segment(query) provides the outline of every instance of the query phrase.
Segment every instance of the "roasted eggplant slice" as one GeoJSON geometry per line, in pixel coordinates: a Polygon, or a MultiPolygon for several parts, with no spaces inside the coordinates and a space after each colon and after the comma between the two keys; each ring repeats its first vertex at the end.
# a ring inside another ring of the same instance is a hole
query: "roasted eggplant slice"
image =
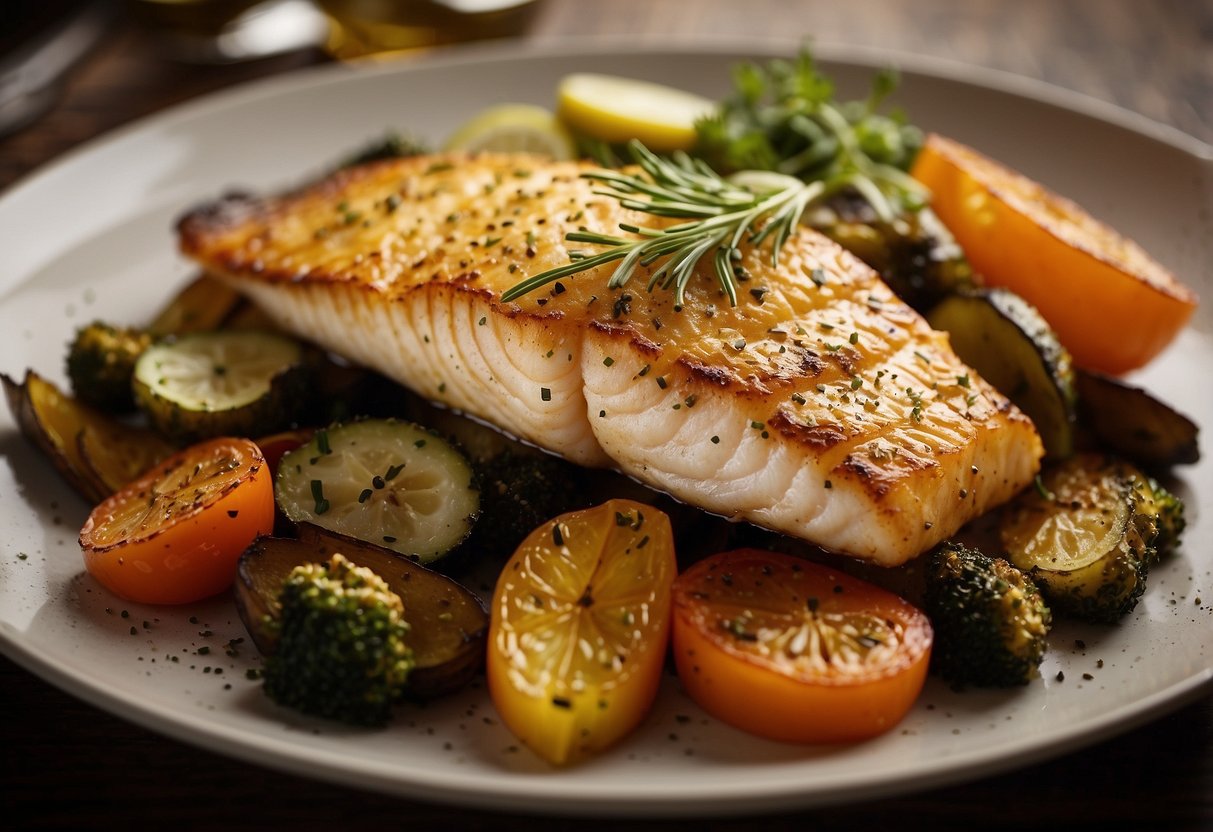
{"type": "Polygon", "coordinates": [[[278,593],[293,568],[303,563],[325,562],[338,551],[352,562],[376,572],[402,600],[410,630],[409,643],[416,663],[408,678],[406,693],[416,698],[431,698],[451,692],[467,684],[483,664],[489,619],[484,606],[474,594],[451,579],[388,550],[307,524],[300,524],[298,540],[266,537],[258,539],[241,557],[235,589],[238,610],[256,646],[267,656],[275,650],[275,643],[265,619],[276,615],[278,593]]]}
{"type": "Polygon", "coordinates": [[[1072,455],[1074,439],[1074,375],[1069,356],[1039,313],[1014,293],[1000,289],[970,291],[948,297],[933,308],[927,317],[931,327],[949,333],[952,346],[960,358],[1011,400],[1032,419],[1042,438],[1049,460],[1060,460],[1072,455]]]}
{"type": "Polygon", "coordinates": [[[1150,468],[1164,468],[1179,464],[1194,464],[1199,460],[1198,427],[1193,421],[1143,390],[1107,376],[1079,370],[1076,375],[1079,424],[1090,432],[1099,443],[1111,452],[1124,456],[1150,468]]]}
{"type": "Polygon", "coordinates": [[[150,431],[129,426],[78,402],[32,371],[27,371],[24,381],[19,384],[7,376],[2,377],[8,404],[23,434],[47,455],[69,484],[90,503],[97,503],[172,452],[173,448],[150,431]]]}

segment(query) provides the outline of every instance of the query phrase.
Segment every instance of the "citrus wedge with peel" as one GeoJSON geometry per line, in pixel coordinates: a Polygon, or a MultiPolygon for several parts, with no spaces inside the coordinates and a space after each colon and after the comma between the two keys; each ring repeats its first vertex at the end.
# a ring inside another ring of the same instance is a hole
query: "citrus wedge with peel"
{"type": "Polygon", "coordinates": [[[716,106],[713,101],[685,91],[654,83],[615,76],[587,73],[577,73],[564,77],[558,88],[558,116],[575,132],[609,143],[623,143],[635,138],[657,153],[690,149],[696,141],[695,120],[714,112],[716,106]]]}
{"type": "Polygon", "coordinates": [[[1144,366],[1167,345],[1186,324],[1197,305],[1197,295],[1136,244],[1094,218],[1076,204],[1053,193],[1040,184],[949,139],[932,134],[917,157],[911,173],[932,191],[931,207],[953,233],[975,269],[989,285],[1007,287],[1036,307],[1051,325],[1079,368],[1118,374],[1144,366]]]}
{"type": "Polygon", "coordinates": [[[611,500],[597,507],[562,515],[532,531],[501,572],[492,603],[486,672],[492,700],[506,726],[535,754],[555,765],[572,763],[615,744],[640,724],[655,698],[664,663],[669,629],[671,587],[677,573],[669,518],[650,506],[626,500],[611,500]]]}
{"type": "Polygon", "coordinates": [[[524,104],[502,104],[484,110],[460,126],[448,139],[445,146],[446,150],[470,152],[528,153],[548,157],[556,161],[573,160],[577,154],[575,141],[565,126],[548,110],[539,106],[524,104]]]}

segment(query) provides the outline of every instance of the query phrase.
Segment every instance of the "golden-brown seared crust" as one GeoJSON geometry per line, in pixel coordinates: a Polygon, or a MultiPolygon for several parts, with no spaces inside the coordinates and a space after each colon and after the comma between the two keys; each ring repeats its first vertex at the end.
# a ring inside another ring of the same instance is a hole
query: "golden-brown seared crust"
{"type": "MultiPolygon", "coordinates": [[[[260,281],[347,283],[367,287],[391,300],[432,282],[484,287],[497,295],[526,277],[569,262],[564,234],[581,226],[616,234],[619,222],[651,223],[596,194],[577,164],[544,165],[528,162],[523,169],[517,157],[464,157],[442,156],[383,162],[337,173],[314,186],[276,200],[258,201],[239,195],[190,212],[178,225],[182,250],[218,272],[255,275],[260,281]]],[[[855,330],[898,330],[917,318],[895,299],[868,268],[819,235],[802,229],[785,249],[783,268],[773,269],[767,251],[749,252],[737,270],[743,278],[740,305],[730,308],[712,278],[692,281],[685,309],[675,310],[669,293],[644,291],[648,273],[642,267],[627,288],[611,291],[604,286],[609,267],[558,282],[499,310],[506,314],[562,315],[577,326],[606,326],[629,331],[637,346],[679,344],[681,351],[664,350],[664,357],[740,394],[762,396],[799,389],[806,378],[854,375],[863,362],[844,340],[837,350],[821,327],[841,296],[853,303],[839,318],[837,339],[855,330]]]]}
{"type": "MultiPolygon", "coordinates": [[[[620,223],[653,226],[662,221],[624,210],[613,199],[596,194],[577,163],[547,163],[525,157],[442,155],[377,163],[341,173],[285,197],[260,201],[237,194],[191,212],[178,223],[182,251],[239,287],[296,292],[306,287],[329,287],[370,307],[381,304],[427,307],[461,296],[487,316],[511,323],[509,339],[595,347],[595,385],[615,389],[603,365],[620,381],[619,390],[669,390],[672,403],[727,400],[729,413],[760,437],[794,448],[826,478],[856,489],[906,528],[925,522],[912,518],[952,505],[938,494],[923,499],[916,489],[938,489],[943,475],[967,493],[981,484],[983,506],[1003,499],[1026,481],[1040,457],[1040,443],[1026,417],[955,357],[947,341],[890,292],[873,271],[829,240],[803,227],[793,232],[774,267],[768,249],[746,249],[736,267],[740,288],[738,306],[729,306],[705,257],[688,285],[685,306],[675,309],[672,292],[645,290],[651,267],[640,267],[625,288],[607,289],[610,265],[553,283],[510,304],[499,301],[503,292],[526,278],[570,262],[566,233],[582,228],[618,236],[620,223]],[[968,473],[981,443],[1006,443],[991,458],[1012,450],[1027,460],[1008,478],[994,471],[968,473]]],[[[610,425],[586,423],[606,448],[610,425]]],[[[962,521],[982,508],[960,500],[956,508],[962,521]]],[[[668,418],[689,419],[690,403],[668,418]]],[[[471,406],[447,396],[451,406],[471,406]]]]}

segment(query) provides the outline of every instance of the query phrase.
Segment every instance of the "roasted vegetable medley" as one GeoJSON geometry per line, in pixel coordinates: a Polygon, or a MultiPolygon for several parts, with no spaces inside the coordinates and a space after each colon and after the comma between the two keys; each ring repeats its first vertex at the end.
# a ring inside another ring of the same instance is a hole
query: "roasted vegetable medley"
{"type": "MultiPolygon", "coordinates": [[[[1048,453],[1040,477],[982,529],[938,547],[909,569],[848,575],[851,567],[803,545],[722,522],[609,472],[590,471],[535,449],[277,330],[265,313],[215,277],[199,276],[144,325],[100,320],[79,329],[66,351],[70,395],[34,371],[2,382],[18,426],[94,509],[80,536],[86,568],[110,593],[145,603],[188,604],[234,587],[238,610],[264,660],[265,693],[287,708],[356,725],[383,725],[400,701],[437,698],[463,687],[487,666],[487,686],[504,723],[534,752],[555,765],[577,761],[621,741],[646,715],[665,669],[670,633],[682,687],[712,715],[755,734],[798,742],[853,742],[889,729],[914,705],[928,668],[956,687],[1018,687],[1036,680],[1055,620],[1114,624],[1134,612],[1152,567],[1177,550],[1184,525],[1183,503],[1164,485],[1169,468],[1198,459],[1197,425],[1143,390],[1105,374],[1141,364],[1187,319],[1196,298],[1172,277],[1108,256],[1094,266],[1073,258],[1090,240],[1061,231],[1048,239],[1057,269],[1076,268],[1079,283],[1104,275],[1126,299],[1165,310],[1164,333],[1145,333],[1113,353],[1100,352],[1106,332],[1030,304],[1038,277],[1011,272],[974,228],[972,193],[1010,229],[998,246],[1029,246],[1060,221],[1091,229],[1082,210],[947,139],[925,135],[900,115],[880,112],[896,77],[881,73],[868,100],[840,103],[806,51],[793,60],[739,68],[733,93],[717,106],[678,91],[648,92],[678,106],[655,116],[611,93],[641,94],[652,85],[586,76],[562,86],[560,113],[539,118],[507,106],[457,132],[457,146],[494,150],[499,144],[589,149],[606,165],[627,159],[626,139],[651,136],[661,154],[635,149],[646,174],[602,174],[650,193],[682,193],[665,215],[728,218],[729,205],[702,208],[754,182],[774,182],[794,197],[776,214],[753,209],[770,191],[755,190],[731,245],[767,238],[774,258],[788,229],[803,222],[868,264],[950,341],[960,358],[1031,417],[1048,453]],[[491,598],[480,598],[458,581],[475,570],[501,574],[491,598]],[[1036,209],[1000,199],[1000,184],[1031,196],[1036,209]],[[736,546],[758,539],[800,557],[736,546]]],[[[393,134],[342,162],[348,167],[425,151],[417,142],[393,134]]],[[[680,291],[706,249],[697,242],[684,252],[660,242],[647,257],[682,257],[668,272],[680,291]]],[[[723,304],[737,287],[727,244],[716,252],[723,304]]],[[[560,276],[578,280],[592,254],[583,251],[560,276]]],[[[636,242],[582,235],[605,250],[636,242]]]]}

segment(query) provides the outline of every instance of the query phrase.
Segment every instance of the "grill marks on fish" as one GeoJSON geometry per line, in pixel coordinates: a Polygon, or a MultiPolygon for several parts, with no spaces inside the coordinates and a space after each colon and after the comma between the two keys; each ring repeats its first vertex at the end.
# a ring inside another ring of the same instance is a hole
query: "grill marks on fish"
{"type": "Polygon", "coordinates": [[[735,268],[742,279],[739,306],[729,307],[705,258],[690,283],[685,307],[676,311],[669,291],[646,292],[643,266],[623,290],[606,289],[609,265],[503,305],[499,294],[525,277],[569,262],[565,234],[580,227],[617,235],[619,223],[654,224],[595,193],[578,166],[507,156],[442,156],[378,163],[341,173],[290,196],[257,202],[241,196],[192,213],[180,225],[182,250],[250,295],[285,327],[445,403],[584,464],[614,466],[695,505],[790,533],[820,545],[891,565],[908,559],[1031,482],[1042,450],[1029,420],[955,357],[945,339],[891,293],[874,272],[828,240],[804,228],[796,231],[773,268],[768,249],[745,251],[735,268]]]}

